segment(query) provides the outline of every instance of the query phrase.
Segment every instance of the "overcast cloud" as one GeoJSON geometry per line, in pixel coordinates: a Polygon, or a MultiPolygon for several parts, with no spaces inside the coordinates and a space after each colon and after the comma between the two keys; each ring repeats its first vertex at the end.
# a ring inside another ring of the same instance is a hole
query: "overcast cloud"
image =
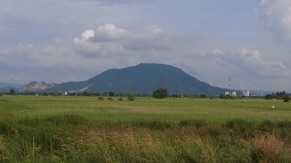
{"type": "Polygon", "coordinates": [[[217,1],[207,0],[203,1],[195,0],[175,1],[157,0],[122,0],[118,1],[110,0],[34,0],[26,1],[11,0],[0,2],[0,82],[8,82],[25,84],[31,81],[61,82],[86,80],[110,68],[121,68],[135,65],[141,63],[161,63],[170,64],[178,67],[195,77],[212,85],[222,87],[228,87],[228,80],[231,76],[233,89],[259,89],[277,91],[285,90],[290,92],[291,74],[290,54],[291,32],[291,2],[287,0],[276,1],[272,0],[244,1],[223,0],[217,1]]]}

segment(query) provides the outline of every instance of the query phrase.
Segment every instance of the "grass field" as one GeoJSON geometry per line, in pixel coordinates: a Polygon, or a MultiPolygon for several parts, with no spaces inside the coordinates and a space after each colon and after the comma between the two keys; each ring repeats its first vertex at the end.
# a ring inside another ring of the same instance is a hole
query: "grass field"
{"type": "Polygon", "coordinates": [[[246,99],[222,99],[176,98],[158,99],[139,97],[134,101],[118,101],[117,97],[112,101],[105,99],[101,101],[96,97],[64,96],[8,96],[2,95],[0,99],[0,162],[291,162],[291,104],[280,100],[246,99]]]}

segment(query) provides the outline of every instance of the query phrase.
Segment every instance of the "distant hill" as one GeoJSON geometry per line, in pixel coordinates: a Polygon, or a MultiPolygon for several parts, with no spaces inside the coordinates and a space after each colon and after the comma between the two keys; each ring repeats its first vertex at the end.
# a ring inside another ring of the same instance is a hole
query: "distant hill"
{"type": "Polygon", "coordinates": [[[11,83],[0,82],[0,92],[3,92],[1,93],[5,92],[9,92],[11,88],[15,89],[15,90],[21,87],[23,85],[19,84],[11,83]]]}
{"type": "Polygon", "coordinates": [[[39,91],[44,90],[46,89],[55,87],[58,84],[51,83],[39,82],[35,82],[36,81],[32,82],[28,83],[30,84],[24,85],[20,88],[17,90],[21,92],[26,92],[39,91]]]}
{"type": "Polygon", "coordinates": [[[126,93],[130,92],[135,93],[139,93],[152,94],[153,91],[159,88],[167,88],[170,94],[195,94],[218,95],[224,93],[225,89],[220,88],[212,86],[204,82],[200,81],[194,77],[190,76],[180,69],[170,65],[160,64],[146,64],[140,64],[136,66],[119,69],[110,69],[92,78],[85,81],[75,82],[68,82],[57,85],[53,88],[47,89],[44,91],[55,92],[62,92],[66,91],[71,92],[82,92],[82,91],[103,93],[104,92],[126,93]]]}

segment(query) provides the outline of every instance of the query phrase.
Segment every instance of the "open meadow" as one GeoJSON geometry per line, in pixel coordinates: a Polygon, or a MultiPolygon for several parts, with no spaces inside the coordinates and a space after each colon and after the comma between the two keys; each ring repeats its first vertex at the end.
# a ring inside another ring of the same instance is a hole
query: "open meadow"
{"type": "Polygon", "coordinates": [[[15,96],[1,95],[0,100],[0,162],[291,162],[291,103],[280,100],[249,99],[181,98],[156,99],[148,97],[138,97],[133,101],[128,101],[124,98],[121,102],[117,98],[100,100],[95,96],[86,97],[82,96],[15,96]]]}

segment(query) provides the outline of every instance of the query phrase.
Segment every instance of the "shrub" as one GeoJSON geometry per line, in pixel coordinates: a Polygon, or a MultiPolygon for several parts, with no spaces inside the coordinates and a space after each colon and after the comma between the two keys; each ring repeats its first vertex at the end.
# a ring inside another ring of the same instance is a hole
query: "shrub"
{"type": "Polygon", "coordinates": [[[129,93],[127,97],[128,101],[134,101],[135,99],[135,95],[131,93],[129,93]]]}
{"type": "Polygon", "coordinates": [[[290,101],[290,97],[284,97],[283,100],[283,102],[289,102],[290,101]]]}
{"type": "Polygon", "coordinates": [[[98,100],[104,100],[104,99],[101,95],[100,97],[99,95],[98,100]]]}

